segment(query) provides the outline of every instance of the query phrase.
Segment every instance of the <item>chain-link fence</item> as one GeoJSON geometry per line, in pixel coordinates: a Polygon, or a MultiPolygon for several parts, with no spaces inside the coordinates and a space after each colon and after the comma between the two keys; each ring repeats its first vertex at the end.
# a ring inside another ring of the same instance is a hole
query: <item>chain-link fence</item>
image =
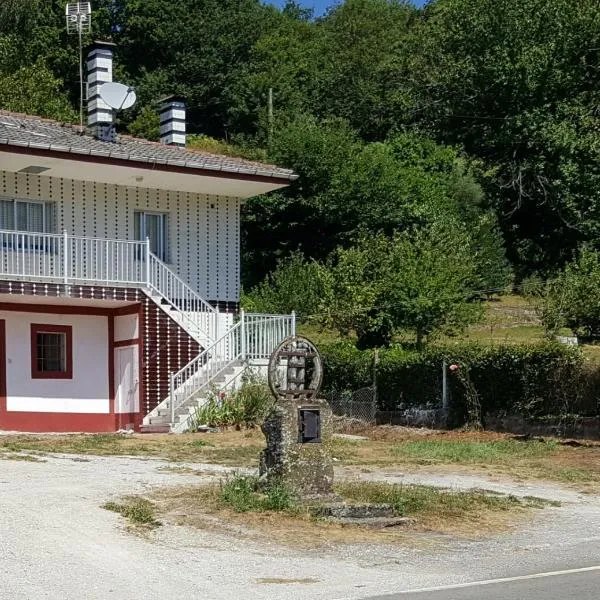
{"type": "Polygon", "coordinates": [[[353,391],[348,390],[340,391],[331,391],[324,395],[329,402],[335,416],[341,416],[359,420],[368,423],[374,423],[376,419],[377,408],[376,403],[376,391],[374,387],[368,387],[353,391]]]}

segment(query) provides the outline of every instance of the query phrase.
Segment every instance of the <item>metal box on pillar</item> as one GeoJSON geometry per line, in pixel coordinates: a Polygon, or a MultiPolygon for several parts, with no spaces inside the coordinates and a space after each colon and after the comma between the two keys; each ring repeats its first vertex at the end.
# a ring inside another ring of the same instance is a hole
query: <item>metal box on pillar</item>
{"type": "Polygon", "coordinates": [[[290,337],[283,341],[271,356],[269,366],[269,385],[275,399],[273,407],[262,427],[267,445],[261,454],[260,467],[261,482],[276,482],[284,485],[301,498],[312,499],[329,499],[333,497],[333,466],[330,449],[332,434],[332,411],[327,401],[318,397],[323,375],[322,360],[312,341],[302,337],[290,337]]]}

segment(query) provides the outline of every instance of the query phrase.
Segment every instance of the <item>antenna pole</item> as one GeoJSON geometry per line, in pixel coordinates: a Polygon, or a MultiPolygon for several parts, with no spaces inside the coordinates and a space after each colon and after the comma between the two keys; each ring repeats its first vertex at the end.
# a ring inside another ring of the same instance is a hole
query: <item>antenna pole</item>
{"type": "Polygon", "coordinates": [[[83,53],[82,30],[82,26],[80,22],[78,29],[79,37],[79,60],[80,82],[80,126],[83,130],[83,117],[84,91],[83,58],[83,53]]]}
{"type": "Polygon", "coordinates": [[[72,35],[77,34],[79,43],[79,63],[80,85],[80,126],[83,130],[84,118],[83,114],[84,96],[84,79],[83,56],[83,33],[91,33],[91,15],[92,11],[90,2],[73,2],[67,4],[65,11],[66,16],[67,34],[72,35]]]}

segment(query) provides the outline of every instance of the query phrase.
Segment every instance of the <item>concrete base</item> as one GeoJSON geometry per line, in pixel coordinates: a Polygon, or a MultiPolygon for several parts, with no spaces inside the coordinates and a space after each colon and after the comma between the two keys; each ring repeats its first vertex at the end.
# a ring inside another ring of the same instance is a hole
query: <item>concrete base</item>
{"type": "Polygon", "coordinates": [[[334,475],[331,454],[332,426],[332,412],[326,400],[321,399],[306,401],[286,399],[279,399],[275,403],[271,412],[263,424],[262,429],[267,441],[267,446],[260,456],[260,479],[265,483],[276,481],[285,485],[295,494],[302,499],[333,499],[333,481],[334,475]],[[299,438],[300,425],[298,412],[302,409],[320,411],[320,442],[300,443],[299,438]]]}

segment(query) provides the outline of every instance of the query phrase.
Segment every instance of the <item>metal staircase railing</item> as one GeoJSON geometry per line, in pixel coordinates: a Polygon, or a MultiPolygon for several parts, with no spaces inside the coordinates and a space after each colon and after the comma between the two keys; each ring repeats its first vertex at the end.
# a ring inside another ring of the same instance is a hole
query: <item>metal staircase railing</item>
{"type": "Polygon", "coordinates": [[[246,314],[241,310],[239,321],[211,345],[206,348],[179,371],[170,375],[170,392],[169,397],[171,424],[175,422],[177,410],[200,391],[206,387],[231,365],[249,360],[267,360],[273,351],[282,340],[291,335],[295,335],[295,314],[285,315],[246,314]]]}

